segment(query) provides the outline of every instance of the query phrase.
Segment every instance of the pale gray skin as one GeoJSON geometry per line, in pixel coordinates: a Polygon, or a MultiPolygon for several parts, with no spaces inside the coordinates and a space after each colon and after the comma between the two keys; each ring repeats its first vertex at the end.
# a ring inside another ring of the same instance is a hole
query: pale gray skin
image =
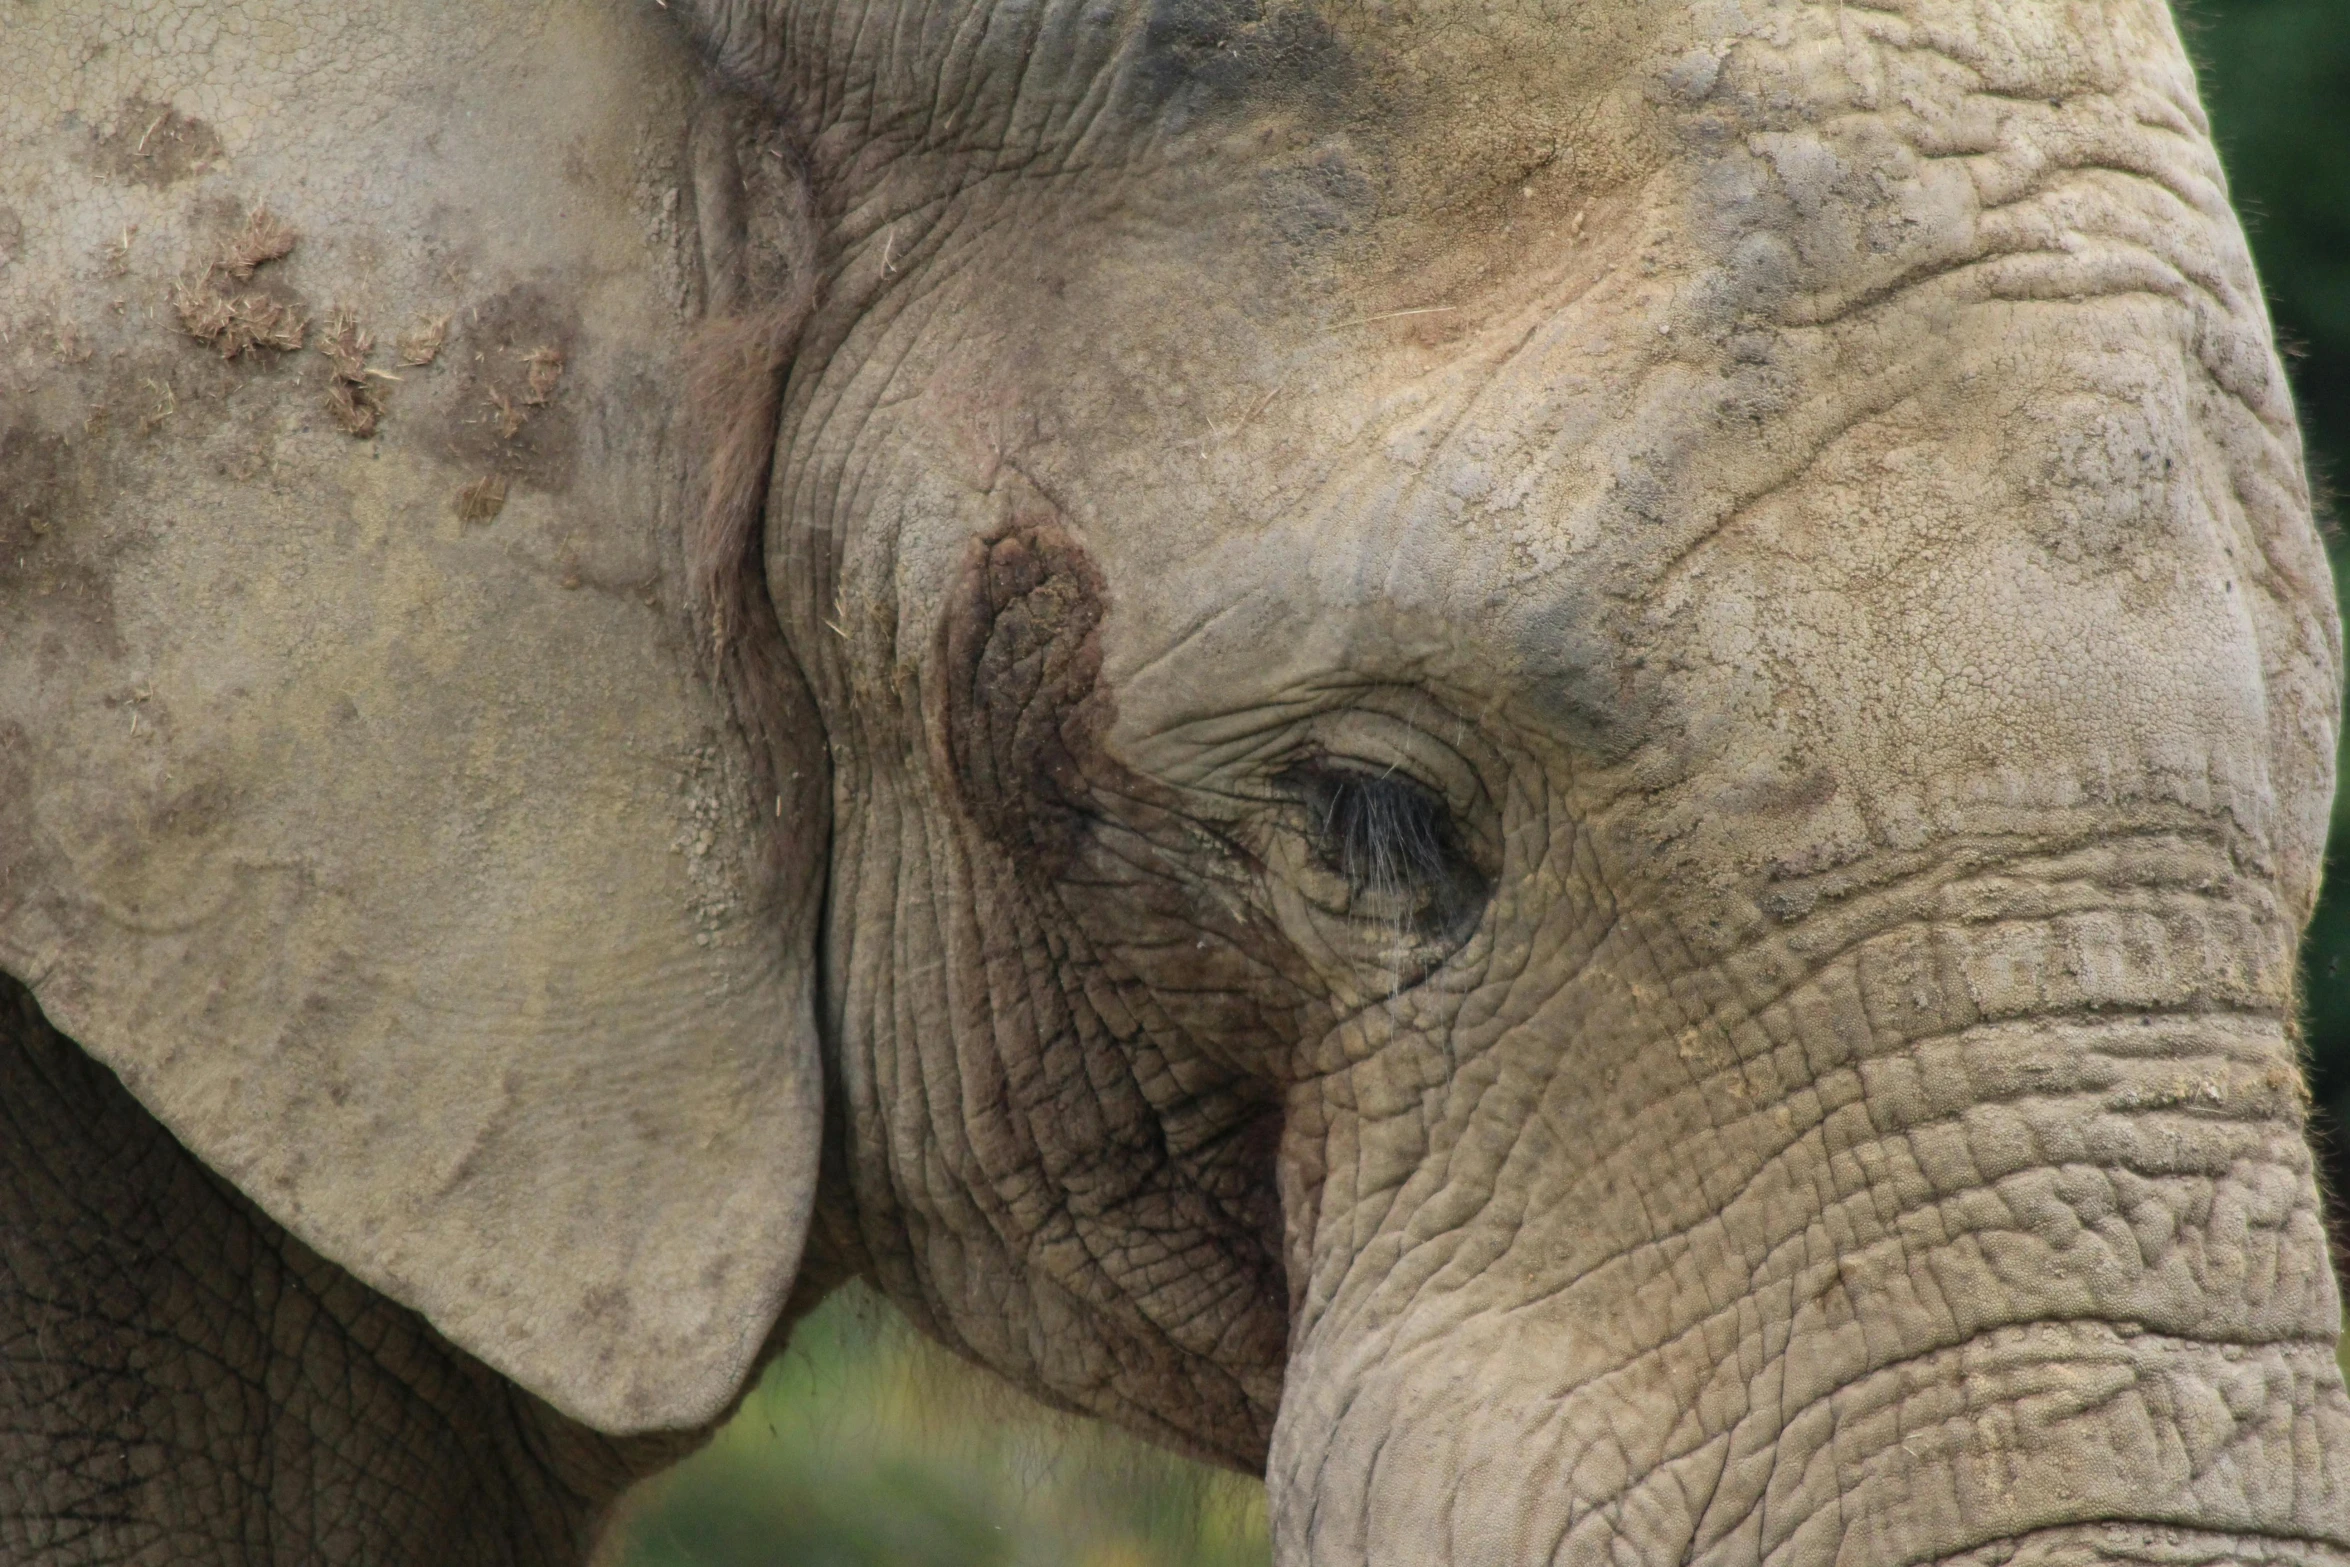
{"type": "Polygon", "coordinates": [[[691,1445],[824,1289],[863,1275],[938,1339],[1035,1394],[1268,1478],[1282,1564],[2350,1561],[2350,1408],[2291,1025],[2293,945],[2316,893],[2339,707],[2340,641],[2286,391],[2172,20],[2151,0],[1231,7],[1211,0],[337,8],[48,0],[12,14],[0,68],[0,426],[0,958],[48,1018],[11,999],[13,1140],[0,1195],[15,1292],[0,1297],[0,1544],[32,1560],[558,1561],[578,1556],[622,1485],[691,1445]],[[307,349],[220,362],[166,303],[263,201],[303,236],[256,276],[314,314],[347,300],[378,330],[386,410],[364,440],[328,421],[328,361],[307,349]],[[713,552],[695,517],[707,487],[763,510],[752,550],[713,552]],[[445,359],[396,368],[393,333],[450,311],[445,359]],[[536,347],[562,374],[502,430],[536,347]],[[499,474],[506,509],[468,519],[451,497],[499,474]],[[115,1071],[184,1154],[48,1026],[115,1071]]]}

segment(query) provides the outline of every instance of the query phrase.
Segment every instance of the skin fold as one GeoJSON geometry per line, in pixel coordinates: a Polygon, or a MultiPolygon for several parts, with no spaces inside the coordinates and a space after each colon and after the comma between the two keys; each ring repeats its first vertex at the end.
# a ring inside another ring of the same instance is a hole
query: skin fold
{"type": "MultiPolygon", "coordinates": [[[[1280,1563],[2312,1563],[2350,1560],[2350,1410],[2292,1018],[2295,938],[2314,901],[2332,784],[2341,642],[2283,376],[2171,15],[2152,0],[1913,0],[1891,5],[834,4],[672,2],[660,11],[491,6],[462,46],[402,8],[355,12],[350,98],[429,107],[462,156],[393,114],[334,121],[309,184],[266,147],[326,76],[236,77],[243,44],[152,41],[196,59],[181,115],[224,115],[214,171],[156,182],[94,102],[79,174],[12,173],[0,200],[63,190],[88,245],[127,214],[190,245],[265,197],[336,242],[268,264],[401,317],[444,295],[474,353],[524,287],[563,342],[568,456],[496,435],[493,371],[401,381],[365,439],[328,429],[240,360],[220,390],[296,477],[226,467],[186,419],[71,433],[131,354],[217,354],[104,301],[114,281],[62,240],[0,275],[14,319],[68,296],[92,352],[19,351],[20,420],[0,471],[78,474],[79,525],[1,588],[32,690],[81,655],[164,693],[163,769],[220,779],[221,819],[169,853],[107,829],[58,777],[120,777],[95,686],[18,717],[32,808],[0,817],[0,959],[31,988],[10,1036],[57,1093],[48,1123],[140,1117],[48,1024],[106,1063],[190,1152],[151,1177],[214,1206],[432,1372],[353,1389],[329,1446],[435,1453],[425,1512],[505,1521],[415,1560],[564,1560],[624,1482],[690,1443],[826,1287],[863,1276],[937,1339],[1037,1396],[1268,1480],[1280,1563]],[[294,948],[307,989],[171,956],[139,903],[275,854],[357,913],[294,948]],[[380,604],[445,615],[467,654],[418,682],[354,654],[344,692],[289,674],[282,734],[192,671],[257,667],[380,604]],[[162,631],[258,522],[368,545],[323,587],[281,562],[240,634],[162,631]],[[39,582],[118,585],[103,635],[65,618],[39,582]],[[218,536],[148,534],[156,493],[189,494],[218,536]],[[502,474],[513,514],[469,521],[450,493],[502,474]],[[479,948],[371,923],[430,907],[479,948]],[[360,796],[358,758],[418,782],[360,796]],[[643,934],[568,968],[598,925],[643,934]]],[[[138,1560],[208,1529],[195,1483],[142,1488],[60,1560],[138,1560]]],[[[204,1425],[203,1457],[257,1500],[293,1485],[237,1444],[318,1425],[315,1402],[267,1397],[204,1425]]],[[[8,1234],[52,1232],[81,1180],[10,1178],[8,1234]]],[[[7,1503],[19,1555],[74,1502],[56,1475],[7,1503]]],[[[29,1408],[46,1353],[10,1351],[7,1397],[29,1408]]],[[[338,1528],[395,1512],[351,1481],[338,1528]]],[[[177,1350],[118,1374],[169,1386],[177,1350]]]]}

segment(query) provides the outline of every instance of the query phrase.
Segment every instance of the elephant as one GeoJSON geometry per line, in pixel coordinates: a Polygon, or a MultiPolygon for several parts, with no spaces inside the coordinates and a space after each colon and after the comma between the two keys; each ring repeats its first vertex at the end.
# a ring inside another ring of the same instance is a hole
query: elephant
{"type": "Polygon", "coordinates": [[[2350,1562],[2350,1410],[2295,1032],[2295,943],[2318,887],[2341,704],[2341,641],[2289,394],[2175,22],[2156,0],[924,0],[867,11],[855,0],[19,0],[0,26],[0,1470],[0,1552],[13,1562],[556,1563],[586,1559],[628,1487],[695,1448],[829,1291],[861,1279],[944,1347],[1040,1400],[1265,1480],[1282,1567],[1674,1563],[1743,1567],[2350,1562]]]}

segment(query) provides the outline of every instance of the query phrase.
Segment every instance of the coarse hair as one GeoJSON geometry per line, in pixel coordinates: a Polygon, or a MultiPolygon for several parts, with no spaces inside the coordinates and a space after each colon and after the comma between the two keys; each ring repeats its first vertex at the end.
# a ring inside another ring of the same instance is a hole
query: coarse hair
{"type": "MultiPolygon", "coordinates": [[[[829,790],[823,767],[804,765],[808,741],[819,725],[812,694],[791,653],[767,581],[765,531],[785,390],[794,356],[818,297],[815,222],[803,174],[789,182],[795,209],[778,215],[791,242],[779,287],[763,300],[747,300],[739,245],[703,257],[712,312],[696,333],[687,354],[687,423],[694,459],[682,530],[683,557],[698,643],[751,749],[753,798],[762,805],[772,798],[775,819],[814,826],[829,790]]],[[[779,857],[799,832],[775,834],[779,857]]]]}

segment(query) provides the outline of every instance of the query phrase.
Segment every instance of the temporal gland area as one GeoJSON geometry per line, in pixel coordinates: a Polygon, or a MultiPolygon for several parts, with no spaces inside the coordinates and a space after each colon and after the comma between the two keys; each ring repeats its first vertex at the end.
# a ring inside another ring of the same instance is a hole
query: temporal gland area
{"type": "MultiPolygon", "coordinates": [[[[1472,743],[1435,738],[1469,729],[1429,692],[1336,679],[1337,690],[1188,721],[1217,740],[1162,736],[1123,756],[1107,744],[1120,704],[1103,675],[1100,641],[1112,586],[1059,519],[1024,519],[975,545],[938,641],[947,695],[942,714],[955,795],[1033,889],[1081,916],[1083,945],[1102,954],[1184,951],[1178,990],[1271,988],[1260,1000],[1288,1012],[1315,996],[1348,1008],[1398,994],[1449,961],[1476,931],[1498,879],[1497,760],[1472,743]],[[1235,960],[1206,974],[1204,954],[1221,947],[1235,960]]],[[[1144,978],[1161,964],[1135,957],[1144,978]]]]}

